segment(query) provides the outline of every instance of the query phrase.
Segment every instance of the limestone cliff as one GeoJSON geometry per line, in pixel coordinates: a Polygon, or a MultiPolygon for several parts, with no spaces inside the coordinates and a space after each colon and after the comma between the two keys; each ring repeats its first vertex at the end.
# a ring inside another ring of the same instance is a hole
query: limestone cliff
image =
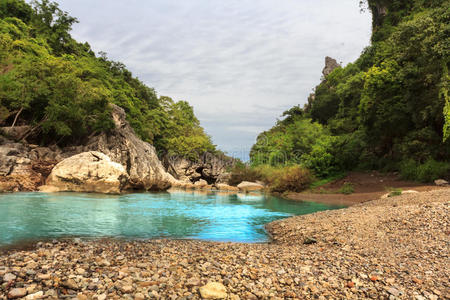
{"type": "Polygon", "coordinates": [[[116,128],[108,132],[101,133],[90,137],[81,145],[62,148],[56,146],[46,147],[41,147],[23,142],[15,142],[11,139],[0,136],[0,191],[32,191],[43,185],[53,166],[64,159],[83,152],[98,151],[108,156],[113,162],[121,164],[125,169],[129,177],[126,189],[147,190],[165,190],[178,181],[173,176],[167,173],[157,155],[154,147],[138,138],[129,124],[126,120],[126,115],[123,109],[117,106],[113,105],[112,115],[116,128]]]}

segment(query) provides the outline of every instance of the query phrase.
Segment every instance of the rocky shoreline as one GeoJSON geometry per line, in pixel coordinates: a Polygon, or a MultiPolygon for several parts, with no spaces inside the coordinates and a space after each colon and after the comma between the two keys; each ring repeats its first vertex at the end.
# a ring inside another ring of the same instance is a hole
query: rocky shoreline
{"type": "Polygon", "coordinates": [[[189,299],[227,297],[231,299],[415,299],[449,299],[450,291],[449,281],[450,188],[377,200],[342,209],[295,217],[268,224],[267,228],[273,238],[273,243],[253,244],[218,243],[188,240],[160,240],[138,241],[103,240],[92,241],[70,240],[37,243],[33,249],[9,250],[0,254],[0,299],[17,298],[34,299],[189,299]]]}

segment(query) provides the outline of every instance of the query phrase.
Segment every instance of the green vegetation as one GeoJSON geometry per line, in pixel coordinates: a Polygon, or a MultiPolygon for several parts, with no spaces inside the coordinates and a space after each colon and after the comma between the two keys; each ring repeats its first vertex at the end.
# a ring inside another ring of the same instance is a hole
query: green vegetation
{"type": "Polygon", "coordinates": [[[352,183],[344,183],[344,185],[340,188],[338,192],[342,194],[348,195],[354,193],[354,187],[352,183]]]}
{"type": "Polygon", "coordinates": [[[396,188],[390,188],[389,191],[388,197],[393,197],[402,195],[403,192],[402,189],[396,188]]]}
{"type": "Polygon", "coordinates": [[[309,170],[298,165],[288,166],[273,167],[269,165],[262,165],[253,167],[237,162],[231,172],[232,174],[229,183],[232,185],[236,185],[244,181],[261,181],[265,183],[270,191],[280,193],[287,191],[299,192],[309,187],[309,185],[313,182],[314,178],[309,170]]]}
{"type": "Polygon", "coordinates": [[[31,6],[22,0],[0,0],[0,126],[32,125],[36,136],[36,140],[43,144],[57,143],[62,145],[81,142],[87,135],[112,129],[114,125],[110,115],[110,102],[118,105],[126,111],[128,120],[138,135],[144,140],[154,144],[158,150],[175,154],[195,156],[206,151],[215,152],[215,147],[195,116],[192,107],[185,101],[175,102],[167,97],[158,97],[155,91],[145,85],[120,63],[108,60],[105,53],[96,56],[87,43],[79,43],[70,36],[71,26],[78,21],[59,9],[57,4],[48,0],[32,1],[31,6]]]}
{"type": "MultiPolygon", "coordinates": [[[[286,112],[273,128],[259,136],[251,152],[251,163],[255,168],[265,164],[276,168],[288,165],[299,165],[309,169],[319,178],[328,178],[336,174],[350,170],[370,170],[399,171],[404,178],[429,182],[440,177],[450,178],[450,104],[448,92],[449,88],[450,28],[450,0],[396,0],[392,1],[370,0],[363,5],[372,10],[374,23],[371,45],[365,49],[358,61],[336,69],[320,83],[304,108],[296,106],[286,112]]],[[[342,191],[351,192],[349,186],[342,191]]]]}

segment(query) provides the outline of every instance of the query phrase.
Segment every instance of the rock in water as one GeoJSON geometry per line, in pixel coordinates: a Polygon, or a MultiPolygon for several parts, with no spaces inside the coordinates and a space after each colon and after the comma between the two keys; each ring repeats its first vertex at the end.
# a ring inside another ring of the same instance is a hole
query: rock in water
{"type": "Polygon", "coordinates": [[[256,191],[260,191],[264,189],[264,186],[258,183],[243,181],[236,187],[240,188],[238,189],[245,192],[256,191]]]}
{"type": "MultiPolygon", "coordinates": [[[[73,156],[62,161],[55,166],[47,180],[47,185],[55,191],[92,192],[115,194],[119,194],[128,182],[128,176],[125,168],[121,165],[112,161],[108,156],[99,152],[91,151],[73,156]]],[[[49,187],[44,187],[40,189],[47,192],[49,187]]]]}
{"type": "Polygon", "coordinates": [[[219,283],[215,282],[209,282],[208,284],[204,286],[199,289],[200,294],[203,299],[225,299],[228,297],[227,290],[225,286],[219,283]]]}
{"type": "Polygon", "coordinates": [[[239,188],[225,184],[217,184],[215,185],[218,190],[225,191],[239,191],[239,188]]]}

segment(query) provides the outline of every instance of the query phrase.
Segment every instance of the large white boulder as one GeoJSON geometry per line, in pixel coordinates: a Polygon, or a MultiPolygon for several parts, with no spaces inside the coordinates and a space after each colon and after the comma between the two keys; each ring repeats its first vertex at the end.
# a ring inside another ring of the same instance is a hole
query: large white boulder
{"type": "Polygon", "coordinates": [[[46,186],[40,187],[41,191],[48,192],[64,191],[81,192],[93,192],[113,194],[119,194],[126,185],[129,178],[126,169],[121,164],[113,162],[108,156],[102,153],[94,151],[90,151],[75,155],[63,160],[55,166],[47,179],[46,186]]]}
{"type": "Polygon", "coordinates": [[[253,182],[243,181],[236,187],[238,187],[240,191],[247,192],[256,191],[260,191],[264,189],[264,186],[261,184],[253,182]]]}

